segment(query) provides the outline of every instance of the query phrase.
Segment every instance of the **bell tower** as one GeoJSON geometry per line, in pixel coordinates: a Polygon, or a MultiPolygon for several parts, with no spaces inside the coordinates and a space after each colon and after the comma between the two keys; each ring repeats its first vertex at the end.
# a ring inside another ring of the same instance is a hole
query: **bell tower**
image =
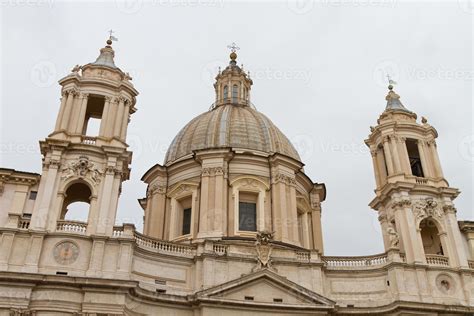
{"type": "Polygon", "coordinates": [[[129,178],[132,153],[127,151],[126,136],[130,115],[136,111],[135,107],[137,92],[130,81],[131,77],[116,66],[114,60],[115,53],[111,45],[115,38],[111,36],[95,61],[82,66],[76,65],[67,76],[60,80],[62,97],[54,131],[44,140],[39,142],[43,158],[43,169],[37,197],[31,221],[31,229],[45,231],[72,229],[88,235],[111,235],[115,219],[118,200],[122,182],[129,178]],[[66,220],[70,205],[77,202],[88,205],[83,218],[88,218],[85,222],[70,221],[66,220]]]}
{"type": "Polygon", "coordinates": [[[386,97],[387,105],[385,110],[380,116],[375,127],[371,127],[371,133],[365,141],[371,152],[376,182],[375,197],[369,205],[378,212],[386,251],[399,248],[401,254],[405,255],[407,263],[429,264],[434,262],[453,267],[468,267],[467,257],[456,216],[456,211],[453,201],[460,193],[457,189],[450,187],[443,174],[435,140],[439,135],[423,116],[419,123],[416,114],[408,110],[400,101],[400,97],[393,89],[391,83],[386,97]]]}

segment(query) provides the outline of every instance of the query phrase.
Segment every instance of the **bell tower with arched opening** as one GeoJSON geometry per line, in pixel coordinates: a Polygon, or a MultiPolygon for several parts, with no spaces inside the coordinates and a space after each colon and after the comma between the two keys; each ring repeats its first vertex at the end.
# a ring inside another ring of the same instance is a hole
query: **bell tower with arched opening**
{"type": "Polygon", "coordinates": [[[131,77],[115,65],[111,37],[95,62],[81,66],[77,65],[72,69],[70,74],[60,80],[62,97],[54,131],[44,140],[40,142],[43,159],[43,169],[37,197],[31,221],[31,229],[42,231],[71,230],[90,235],[100,235],[111,236],[122,182],[129,178],[132,153],[127,151],[126,136],[130,115],[136,111],[135,107],[137,92],[130,81],[131,77]],[[81,222],[68,217],[71,207],[80,202],[81,222]]]}
{"type": "Polygon", "coordinates": [[[424,264],[438,261],[453,267],[468,267],[467,256],[456,216],[456,210],[452,201],[460,194],[458,190],[450,187],[443,174],[435,140],[439,135],[424,117],[418,123],[416,114],[410,111],[401,103],[399,95],[393,91],[393,85],[389,84],[386,110],[379,117],[377,126],[371,128],[371,133],[365,142],[370,149],[372,157],[376,182],[376,197],[369,205],[378,212],[386,251],[399,250],[401,255],[406,257],[406,262],[424,264]]]}

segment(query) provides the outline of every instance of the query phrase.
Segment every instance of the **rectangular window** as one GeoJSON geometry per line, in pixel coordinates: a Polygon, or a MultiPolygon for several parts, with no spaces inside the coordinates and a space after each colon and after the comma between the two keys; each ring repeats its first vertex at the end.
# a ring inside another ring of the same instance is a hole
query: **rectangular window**
{"type": "Polygon", "coordinates": [[[37,191],[30,191],[29,199],[32,200],[36,200],[37,196],[37,191]]]}
{"type": "Polygon", "coordinates": [[[406,141],[406,145],[410,163],[412,175],[419,177],[424,177],[424,174],[421,161],[420,154],[418,148],[417,141],[412,139],[407,139],[406,141]]]}
{"type": "Polygon", "coordinates": [[[256,231],[256,203],[243,202],[239,202],[239,230],[242,231],[256,231]]]}
{"type": "Polygon", "coordinates": [[[191,222],[191,213],[192,209],[191,208],[187,208],[183,210],[183,216],[182,231],[182,235],[185,235],[190,234],[191,222]]]}

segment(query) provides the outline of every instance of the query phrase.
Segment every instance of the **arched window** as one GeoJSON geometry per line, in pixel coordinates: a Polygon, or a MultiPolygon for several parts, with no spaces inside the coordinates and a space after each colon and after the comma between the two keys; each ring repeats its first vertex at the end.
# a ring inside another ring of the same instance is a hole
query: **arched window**
{"type": "Polygon", "coordinates": [[[432,219],[428,218],[420,222],[421,236],[425,253],[426,254],[444,255],[444,252],[440,238],[438,229],[435,223],[432,219]]]}
{"type": "Polygon", "coordinates": [[[235,103],[237,102],[238,94],[238,86],[236,83],[234,86],[233,84],[232,91],[232,102],[235,103]]]}
{"type": "Polygon", "coordinates": [[[88,218],[90,205],[90,201],[92,193],[88,185],[82,182],[77,182],[68,187],[65,193],[65,197],[64,199],[60,217],[61,220],[74,220],[86,222],[88,218]]]}
{"type": "Polygon", "coordinates": [[[223,99],[227,99],[228,97],[228,87],[229,86],[225,85],[223,91],[223,99]]]}

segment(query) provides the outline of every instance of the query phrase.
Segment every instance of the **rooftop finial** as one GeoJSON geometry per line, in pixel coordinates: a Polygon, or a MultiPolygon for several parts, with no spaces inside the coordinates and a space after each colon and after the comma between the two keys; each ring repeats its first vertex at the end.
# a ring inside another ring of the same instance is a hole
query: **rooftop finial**
{"type": "Polygon", "coordinates": [[[118,41],[118,37],[117,39],[114,35],[113,37],[113,33],[115,33],[115,31],[113,31],[112,29],[108,31],[109,35],[109,39],[106,41],[107,45],[111,45],[112,43],[112,41],[118,41]]]}
{"type": "Polygon", "coordinates": [[[398,84],[393,80],[392,80],[390,75],[388,73],[387,76],[388,82],[389,84],[388,89],[391,90],[393,90],[393,85],[394,85],[398,84]]]}
{"type": "Polygon", "coordinates": [[[234,41],[233,43],[227,46],[231,51],[230,57],[231,61],[232,64],[236,64],[236,60],[237,56],[236,51],[240,49],[236,44],[234,41]]]}

